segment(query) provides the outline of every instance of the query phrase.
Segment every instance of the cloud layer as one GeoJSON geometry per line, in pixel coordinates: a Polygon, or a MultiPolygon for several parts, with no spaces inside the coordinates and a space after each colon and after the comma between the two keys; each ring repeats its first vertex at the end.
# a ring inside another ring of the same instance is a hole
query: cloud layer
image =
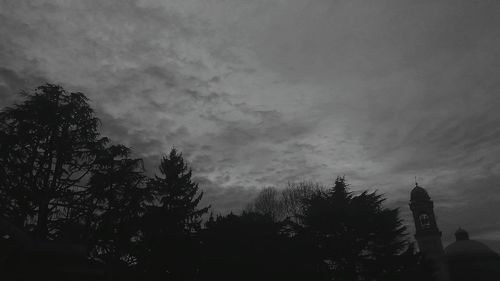
{"type": "Polygon", "coordinates": [[[435,200],[437,213],[447,241],[459,224],[482,239],[499,240],[500,220],[488,214],[499,211],[499,167],[500,73],[500,4],[496,1],[344,1],[184,0],[160,1],[111,0],[103,1],[2,1],[0,12],[0,106],[10,105],[16,100],[15,93],[22,89],[29,89],[43,82],[60,83],[69,90],[86,92],[103,122],[103,134],[132,147],[137,155],[145,158],[152,173],[160,155],[175,146],[184,152],[206,194],[205,201],[221,211],[241,208],[262,186],[284,186],[287,181],[316,180],[328,183],[337,175],[345,174],[355,189],[378,189],[389,197],[389,203],[400,207],[408,218],[407,200],[415,175],[435,200]]]}

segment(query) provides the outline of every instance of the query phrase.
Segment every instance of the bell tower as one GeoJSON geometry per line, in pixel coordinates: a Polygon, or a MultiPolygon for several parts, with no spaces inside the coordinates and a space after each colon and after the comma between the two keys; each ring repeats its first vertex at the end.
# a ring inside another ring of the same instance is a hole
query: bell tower
{"type": "Polygon", "coordinates": [[[415,183],[415,187],[411,190],[410,208],[412,212],[416,231],[415,236],[420,252],[428,259],[434,263],[437,269],[436,276],[437,280],[442,281],[449,281],[449,277],[444,255],[444,251],[441,239],[442,234],[437,225],[432,201],[426,190],[415,183]]]}

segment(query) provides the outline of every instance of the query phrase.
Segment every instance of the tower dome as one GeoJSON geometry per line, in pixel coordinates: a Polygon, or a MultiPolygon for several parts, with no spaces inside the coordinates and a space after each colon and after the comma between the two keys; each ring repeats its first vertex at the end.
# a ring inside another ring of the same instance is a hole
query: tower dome
{"type": "Polygon", "coordinates": [[[421,187],[416,183],[414,188],[412,189],[410,197],[410,200],[414,202],[417,201],[429,201],[430,199],[430,197],[425,189],[421,187]]]}
{"type": "Polygon", "coordinates": [[[445,256],[452,281],[495,281],[500,280],[500,256],[487,246],[480,242],[469,239],[468,232],[460,228],[455,233],[456,241],[445,248],[445,256]]]}
{"type": "Polygon", "coordinates": [[[445,254],[448,259],[481,258],[498,257],[498,254],[482,243],[474,240],[470,240],[467,232],[464,229],[460,228],[455,232],[456,241],[451,244],[445,248],[445,254]]]}

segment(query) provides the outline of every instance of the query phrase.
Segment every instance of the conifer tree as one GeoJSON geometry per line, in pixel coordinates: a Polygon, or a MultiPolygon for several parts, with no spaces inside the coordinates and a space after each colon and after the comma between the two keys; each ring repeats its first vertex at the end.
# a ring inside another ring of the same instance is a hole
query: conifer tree
{"type": "Polygon", "coordinates": [[[181,154],[176,149],[172,149],[169,154],[163,157],[159,166],[160,174],[149,180],[148,187],[154,194],[154,202],[149,206],[143,222],[142,249],[143,255],[140,259],[140,266],[148,278],[164,278],[170,280],[195,280],[198,268],[200,253],[200,246],[196,231],[200,230],[201,216],[208,212],[208,207],[199,208],[198,205],[203,195],[199,190],[198,184],[192,181],[192,171],[185,162],[181,154]]]}
{"type": "Polygon", "coordinates": [[[208,207],[198,209],[198,205],[203,195],[199,190],[198,184],[192,181],[192,171],[185,162],[181,154],[174,147],[167,156],[163,157],[159,166],[160,176],[157,175],[149,181],[149,185],[156,195],[161,210],[176,218],[175,223],[189,232],[197,231],[200,227],[200,220],[202,215],[208,212],[208,207]]]}
{"type": "Polygon", "coordinates": [[[5,217],[18,226],[29,232],[35,232],[38,239],[54,239],[60,226],[69,218],[78,219],[74,217],[83,207],[89,178],[102,151],[107,147],[108,139],[100,136],[98,129],[99,121],[95,116],[86,96],[81,93],[69,93],[59,85],[46,84],[30,92],[23,92],[24,101],[0,112],[0,210],[5,217]]]}
{"type": "Polygon", "coordinates": [[[413,280],[417,272],[431,278],[430,272],[422,268],[419,256],[415,254],[411,245],[406,236],[406,227],[402,225],[398,210],[383,207],[384,198],[378,193],[365,191],[355,195],[348,190],[348,186],[344,178],[338,177],[331,189],[318,192],[305,201],[304,211],[298,231],[297,239],[308,241],[315,253],[330,269],[330,279],[335,280],[413,280]]]}
{"type": "Polygon", "coordinates": [[[131,151],[123,146],[115,145],[106,150],[97,162],[97,166],[90,181],[90,191],[93,202],[88,204],[94,208],[89,220],[91,224],[88,229],[91,233],[87,234],[92,245],[91,256],[100,259],[108,265],[110,270],[119,271],[133,267],[138,257],[140,250],[138,246],[141,232],[141,222],[145,214],[147,206],[152,201],[152,193],[146,185],[147,178],[143,173],[143,166],[142,159],[135,159],[129,158],[131,151]]]}

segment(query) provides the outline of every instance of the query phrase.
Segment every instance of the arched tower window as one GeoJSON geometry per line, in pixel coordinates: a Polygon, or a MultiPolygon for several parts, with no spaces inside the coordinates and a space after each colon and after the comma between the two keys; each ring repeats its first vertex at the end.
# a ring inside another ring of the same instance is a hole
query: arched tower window
{"type": "Polygon", "coordinates": [[[425,229],[430,227],[430,217],[425,213],[423,213],[419,215],[419,221],[422,228],[425,229]]]}

